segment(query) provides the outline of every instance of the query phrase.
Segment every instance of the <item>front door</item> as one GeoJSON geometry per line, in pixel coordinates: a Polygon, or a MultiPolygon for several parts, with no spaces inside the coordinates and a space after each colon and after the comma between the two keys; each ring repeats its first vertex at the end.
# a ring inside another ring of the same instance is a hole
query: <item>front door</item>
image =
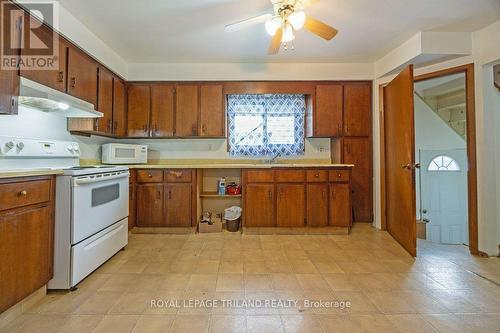
{"type": "Polygon", "coordinates": [[[420,150],[420,157],[422,165],[420,180],[421,196],[421,218],[427,223],[426,234],[427,240],[438,243],[453,244],[468,244],[467,173],[467,157],[465,149],[455,149],[451,150],[420,150]]]}
{"type": "Polygon", "coordinates": [[[387,229],[394,239],[400,243],[412,256],[416,256],[416,212],[414,154],[415,149],[414,140],[414,107],[413,66],[411,65],[406,68],[383,89],[384,100],[385,152],[386,208],[386,219],[387,229]]]}

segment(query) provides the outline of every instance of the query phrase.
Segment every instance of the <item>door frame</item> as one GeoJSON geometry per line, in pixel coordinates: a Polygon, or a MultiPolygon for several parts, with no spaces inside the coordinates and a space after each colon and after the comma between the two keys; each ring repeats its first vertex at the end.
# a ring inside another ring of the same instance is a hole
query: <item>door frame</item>
{"type": "MultiPolygon", "coordinates": [[[[433,78],[460,73],[464,73],[466,81],[466,124],[467,138],[466,142],[467,152],[468,172],[467,176],[468,200],[468,218],[469,240],[469,249],[471,254],[476,255],[480,254],[478,247],[478,220],[477,216],[478,212],[477,203],[477,169],[476,146],[476,129],[475,98],[474,63],[463,65],[415,76],[413,82],[417,82],[433,78]]],[[[381,230],[387,230],[386,211],[386,197],[385,142],[384,105],[383,88],[386,84],[379,85],[379,112],[380,134],[380,171],[381,183],[381,230]]]]}

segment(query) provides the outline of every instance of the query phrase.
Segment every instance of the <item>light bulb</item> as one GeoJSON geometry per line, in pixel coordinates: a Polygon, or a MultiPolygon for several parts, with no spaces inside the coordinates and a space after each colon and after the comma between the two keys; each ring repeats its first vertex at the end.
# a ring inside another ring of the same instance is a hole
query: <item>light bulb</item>
{"type": "Polygon", "coordinates": [[[283,30],[282,40],[281,41],[282,43],[286,43],[290,42],[295,39],[292,26],[289,24],[287,24],[283,30]]]}
{"type": "Polygon", "coordinates": [[[280,17],[276,16],[266,21],[265,26],[266,30],[269,35],[274,36],[276,32],[282,25],[282,21],[280,17]]]}
{"type": "Polygon", "coordinates": [[[288,20],[295,30],[297,30],[301,29],[304,25],[306,20],[306,16],[304,12],[295,12],[290,15],[289,14],[288,20]]]}
{"type": "Polygon", "coordinates": [[[67,110],[69,109],[69,105],[67,104],[62,102],[58,102],[57,105],[59,109],[63,110],[67,110]]]}

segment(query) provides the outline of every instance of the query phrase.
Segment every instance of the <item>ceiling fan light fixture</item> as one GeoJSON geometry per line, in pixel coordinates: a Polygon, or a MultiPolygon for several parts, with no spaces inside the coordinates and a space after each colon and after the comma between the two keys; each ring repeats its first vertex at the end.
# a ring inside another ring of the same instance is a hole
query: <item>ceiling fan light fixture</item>
{"type": "Polygon", "coordinates": [[[270,36],[274,36],[275,35],[277,30],[282,26],[282,21],[280,17],[276,16],[273,17],[266,21],[265,26],[267,32],[270,36]]]}
{"type": "Polygon", "coordinates": [[[292,26],[289,24],[287,24],[283,30],[283,33],[281,41],[283,43],[287,43],[293,41],[295,38],[292,26]]]}
{"type": "Polygon", "coordinates": [[[296,11],[289,15],[288,20],[295,30],[299,30],[300,29],[304,26],[306,19],[306,14],[303,12],[298,12],[296,11]]]}

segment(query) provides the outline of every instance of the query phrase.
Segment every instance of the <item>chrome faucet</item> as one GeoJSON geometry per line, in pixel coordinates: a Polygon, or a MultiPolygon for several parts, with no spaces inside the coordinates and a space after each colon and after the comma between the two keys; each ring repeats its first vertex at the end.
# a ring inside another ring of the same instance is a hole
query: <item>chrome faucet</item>
{"type": "Polygon", "coordinates": [[[281,156],[278,152],[277,154],[272,157],[272,158],[265,160],[265,164],[274,164],[276,162],[277,158],[279,158],[281,156]]]}

